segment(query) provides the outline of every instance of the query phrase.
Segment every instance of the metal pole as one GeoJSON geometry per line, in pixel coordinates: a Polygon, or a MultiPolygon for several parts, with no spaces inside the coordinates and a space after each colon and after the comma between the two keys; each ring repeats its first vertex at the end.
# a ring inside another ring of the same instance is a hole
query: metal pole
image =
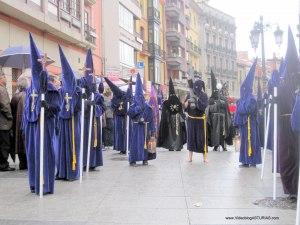
{"type": "Polygon", "coordinates": [[[299,15],[298,17],[299,17],[298,31],[299,43],[299,47],[298,45],[299,49],[299,56],[300,54],[300,0],[298,1],[299,3],[299,13],[298,11],[299,15]]]}
{"type": "MultiPolygon", "coordinates": [[[[266,155],[267,143],[268,139],[269,125],[270,121],[271,101],[272,97],[271,94],[269,98],[270,100],[268,106],[268,110],[267,117],[266,119],[267,123],[264,136],[264,140],[263,155],[262,168],[261,175],[261,179],[263,179],[264,173],[265,161],[266,155]]],[[[266,109],[265,110],[266,112],[266,109]]]]}
{"type": "MultiPolygon", "coordinates": [[[[300,179],[300,166],[299,168],[299,172],[298,183],[298,188],[297,201],[297,205],[296,220],[296,225],[300,225],[300,183],[299,185],[300,179]]],[[[300,136],[298,133],[298,149],[300,146],[300,136]]]]}
{"type": "Polygon", "coordinates": [[[267,122],[267,99],[264,99],[264,132],[266,132],[267,122]]]}
{"type": "MultiPolygon", "coordinates": [[[[84,136],[84,120],[85,108],[84,103],[85,105],[85,100],[86,99],[82,98],[81,103],[81,124],[80,143],[80,161],[79,159],[80,167],[80,183],[82,183],[83,171],[83,152],[84,136]]],[[[82,88],[82,95],[85,95],[85,88],[82,88]]]]}
{"type": "Polygon", "coordinates": [[[103,117],[103,113],[100,117],[100,139],[101,147],[101,151],[103,151],[103,146],[104,148],[103,141],[103,136],[102,138],[103,132],[103,121],[102,123],[103,117]]]}
{"type": "Polygon", "coordinates": [[[277,145],[277,131],[278,127],[277,112],[277,88],[278,87],[274,86],[274,93],[273,97],[274,105],[274,128],[273,145],[274,146],[273,149],[274,158],[273,163],[274,163],[273,168],[273,200],[276,200],[276,184],[277,166],[277,150],[278,152],[277,145]]]}
{"type": "MultiPolygon", "coordinates": [[[[126,120],[127,118],[126,129],[126,147],[127,155],[129,158],[129,125],[130,119],[127,113],[127,117],[126,120]]],[[[129,109],[130,104],[128,101],[127,104],[127,112],[129,109]]]]}
{"type": "Polygon", "coordinates": [[[266,79],[267,81],[266,74],[265,57],[265,51],[264,34],[264,29],[263,16],[260,16],[260,28],[261,36],[262,52],[262,65],[263,81],[263,90],[265,89],[266,85],[266,79]]]}
{"type": "MultiPolygon", "coordinates": [[[[94,107],[92,104],[90,108],[90,112],[89,129],[88,138],[87,155],[86,172],[88,173],[89,171],[90,159],[91,143],[92,135],[92,131],[93,115],[93,111],[94,107]]],[[[94,93],[92,93],[91,96],[91,101],[94,101],[94,93]]]]}
{"type": "MultiPolygon", "coordinates": [[[[43,194],[44,176],[44,131],[45,109],[42,105],[41,109],[40,118],[40,160],[40,165],[39,182],[39,194],[40,198],[43,198],[43,194]]],[[[42,102],[45,101],[45,95],[43,92],[41,95],[41,100],[42,102]]]]}

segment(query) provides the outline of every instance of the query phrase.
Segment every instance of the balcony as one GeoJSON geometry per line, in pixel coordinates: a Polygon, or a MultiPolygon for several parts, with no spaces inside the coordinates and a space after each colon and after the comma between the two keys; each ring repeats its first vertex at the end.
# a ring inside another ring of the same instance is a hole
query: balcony
{"type": "Polygon", "coordinates": [[[96,2],[96,0],[84,0],[85,4],[91,6],[95,4],[96,2]]]}
{"type": "Polygon", "coordinates": [[[172,2],[167,2],[166,6],[165,7],[166,16],[167,15],[170,17],[179,17],[180,14],[184,12],[184,10],[180,8],[180,5],[176,3],[172,2]]]}
{"type": "Polygon", "coordinates": [[[150,43],[143,41],[141,54],[145,55],[150,56],[150,51],[149,44],[150,43]]]}
{"type": "Polygon", "coordinates": [[[96,36],[97,38],[96,31],[96,30],[88,25],[86,23],[85,26],[85,31],[84,29],[85,33],[84,31],[85,35],[85,40],[93,44],[95,44],[96,36]]]}
{"type": "Polygon", "coordinates": [[[160,46],[154,43],[150,43],[149,45],[149,49],[151,56],[151,57],[156,58],[162,60],[166,59],[165,58],[165,54],[163,50],[162,50],[160,46]]]}
{"type": "Polygon", "coordinates": [[[176,70],[186,71],[187,66],[186,59],[178,54],[176,53],[169,53],[166,58],[167,64],[169,68],[169,69],[176,70]]]}
{"type": "Polygon", "coordinates": [[[148,20],[150,21],[154,21],[159,24],[160,22],[160,11],[153,7],[148,7],[148,20]]]}
{"type": "Polygon", "coordinates": [[[181,33],[175,28],[167,28],[166,35],[166,39],[169,41],[174,42],[178,42],[178,46],[179,45],[185,48],[185,44],[186,40],[185,36],[181,33]]]}
{"type": "Polygon", "coordinates": [[[192,42],[190,41],[192,40],[187,40],[186,44],[187,43],[186,47],[187,51],[188,51],[195,54],[201,54],[201,48],[197,46],[197,45],[192,42]]]}

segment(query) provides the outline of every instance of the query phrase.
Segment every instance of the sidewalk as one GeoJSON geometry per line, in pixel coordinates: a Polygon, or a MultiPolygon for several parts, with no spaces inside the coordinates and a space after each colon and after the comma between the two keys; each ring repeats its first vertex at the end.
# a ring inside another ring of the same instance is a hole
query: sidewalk
{"type": "MultiPolygon", "coordinates": [[[[55,194],[46,196],[42,199],[30,193],[28,186],[28,180],[25,172],[18,172],[0,173],[0,225],[38,225],[43,224],[48,225],[52,224],[56,225],[107,225],[122,224],[133,225],[137,224],[160,225],[240,224],[270,224],[295,225],[295,210],[284,210],[261,208],[252,203],[257,200],[272,196],[271,156],[269,152],[267,158],[266,175],[264,181],[260,180],[260,168],[238,168],[238,153],[232,152],[209,152],[209,164],[205,165],[202,162],[202,155],[195,154],[193,164],[186,162],[187,151],[177,152],[171,152],[164,150],[159,150],[157,160],[149,162],[149,166],[129,167],[126,158],[111,150],[104,152],[105,164],[99,171],[89,173],[88,178],[85,174],[83,183],[79,185],[79,181],[71,182],[57,181],[55,185],[55,194]],[[255,216],[278,217],[280,219],[260,219],[255,216]],[[245,218],[234,220],[235,216],[246,217],[253,217],[252,220],[245,218]]],[[[278,177],[278,196],[283,196],[281,181],[278,177]]]]}

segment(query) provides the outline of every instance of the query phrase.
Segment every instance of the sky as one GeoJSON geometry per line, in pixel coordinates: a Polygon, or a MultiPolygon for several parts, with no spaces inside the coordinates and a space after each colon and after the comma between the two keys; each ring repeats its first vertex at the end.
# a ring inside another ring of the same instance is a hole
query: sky
{"type": "Polygon", "coordinates": [[[250,57],[256,56],[261,57],[261,46],[260,44],[256,52],[251,48],[251,43],[249,38],[250,32],[253,27],[254,22],[259,20],[261,14],[264,18],[264,23],[271,25],[265,33],[265,41],[266,57],[271,59],[276,52],[276,56],[282,57],[285,55],[287,43],[287,30],[289,25],[291,26],[297,46],[299,41],[297,37],[297,30],[299,10],[299,4],[300,0],[210,0],[208,4],[236,18],[235,19],[237,28],[236,33],[236,42],[238,51],[248,51],[250,57]],[[278,26],[284,31],[283,38],[283,43],[280,48],[275,43],[274,32],[278,26]]]}

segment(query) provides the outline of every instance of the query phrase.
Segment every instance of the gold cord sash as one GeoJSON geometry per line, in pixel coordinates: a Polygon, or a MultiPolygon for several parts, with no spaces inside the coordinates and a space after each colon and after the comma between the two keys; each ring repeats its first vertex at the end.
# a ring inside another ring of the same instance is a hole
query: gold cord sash
{"type": "Polygon", "coordinates": [[[97,121],[95,115],[93,119],[94,119],[94,142],[93,147],[96,148],[98,144],[97,135],[97,121]]]}
{"type": "Polygon", "coordinates": [[[75,136],[75,127],[74,114],[72,117],[71,123],[72,129],[71,127],[72,131],[71,134],[72,132],[72,170],[75,171],[76,169],[76,164],[77,162],[76,157],[75,136]]]}
{"type": "Polygon", "coordinates": [[[248,136],[247,134],[248,144],[248,156],[251,157],[253,152],[252,150],[251,139],[251,118],[252,117],[248,116],[247,124],[248,136]]]}
{"type": "Polygon", "coordinates": [[[144,145],[144,149],[147,149],[147,124],[149,123],[145,122],[145,132],[144,145]]]}
{"type": "Polygon", "coordinates": [[[204,126],[204,139],[205,137],[204,144],[204,155],[206,158],[208,150],[207,149],[207,127],[206,120],[206,116],[205,114],[201,117],[196,117],[188,115],[189,118],[199,120],[203,120],[204,126]]]}

